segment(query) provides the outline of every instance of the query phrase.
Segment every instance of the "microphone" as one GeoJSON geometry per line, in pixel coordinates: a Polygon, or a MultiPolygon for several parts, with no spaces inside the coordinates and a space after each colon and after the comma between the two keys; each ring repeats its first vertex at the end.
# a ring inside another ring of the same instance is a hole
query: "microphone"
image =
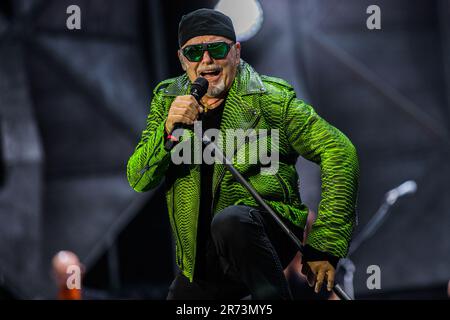
{"type": "MultiPolygon", "coordinates": [[[[198,103],[201,99],[206,93],[208,89],[209,84],[207,80],[206,79],[202,77],[198,77],[191,85],[190,94],[191,95],[195,98],[198,103]]],[[[176,142],[178,142],[178,138],[172,134],[176,131],[175,130],[183,128],[183,124],[181,123],[176,123],[173,129],[169,135],[168,134],[168,139],[165,144],[165,148],[168,152],[169,151],[175,146],[176,142]]]]}
{"type": "Polygon", "coordinates": [[[198,103],[201,99],[206,93],[208,89],[209,84],[207,80],[206,79],[202,77],[198,77],[191,85],[190,95],[194,96],[198,103]]]}
{"type": "Polygon", "coordinates": [[[417,189],[417,185],[415,181],[413,180],[408,180],[397,187],[391,190],[386,193],[386,200],[389,205],[393,205],[398,199],[399,198],[405,195],[415,193],[417,189]]]}

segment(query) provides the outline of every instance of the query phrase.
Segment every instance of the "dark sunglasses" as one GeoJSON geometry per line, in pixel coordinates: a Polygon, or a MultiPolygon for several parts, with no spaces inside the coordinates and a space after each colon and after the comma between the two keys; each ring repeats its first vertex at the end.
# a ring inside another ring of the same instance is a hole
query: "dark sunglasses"
{"type": "Polygon", "coordinates": [[[214,43],[209,43],[190,45],[182,49],[183,54],[189,61],[193,62],[197,62],[201,61],[205,51],[207,50],[212,59],[224,59],[227,55],[234,43],[220,42],[212,42],[214,43]]]}

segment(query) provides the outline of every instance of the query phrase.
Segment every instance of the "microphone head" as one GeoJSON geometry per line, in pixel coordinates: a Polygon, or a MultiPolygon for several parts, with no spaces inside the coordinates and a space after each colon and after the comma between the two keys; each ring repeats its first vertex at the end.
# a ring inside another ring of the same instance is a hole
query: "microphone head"
{"type": "Polygon", "coordinates": [[[415,193],[417,189],[417,183],[413,180],[408,180],[397,187],[389,191],[386,195],[386,200],[390,205],[394,204],[397,200],[399,198],[405,195],[415,193]]]}
{"type": "Polygon", "coordinates": [[[197,101],[199,101],[206,93],[208,89],[209,84],[207,80],[206,79],[202,77],[198,77],[191,85],[191,87],[190,94],[194,96],[197,101]]]}
{"type": "Polygon", "coordinates": [[[412,180],[409,180],[397,187],[400,196],[402,196],[408,194],[415,193],[417,189],[417,184],[416,182],[412,180]]]}

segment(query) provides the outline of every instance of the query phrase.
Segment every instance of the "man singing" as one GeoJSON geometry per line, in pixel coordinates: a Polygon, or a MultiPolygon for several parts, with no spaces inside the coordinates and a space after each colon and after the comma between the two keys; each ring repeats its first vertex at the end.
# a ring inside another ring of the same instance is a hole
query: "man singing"
{"type": "MultiPolygon", "coordinates": [[[[254,299],[292,299],[291,293],[283,271],[297,253],[297,247],[267,212],[261,209],[251,195],[226,169],[222,163],[174,164],[172,156],[175,151],[166,150],[165,145],[177,123],[189,128],[201,121],[203,131],[215,128],[225,135],[228,130],[235,129],[260,131],[264,129],[278,130],[277,146],[278,158],[276,171],[271,174],[263,173],[261,162],[236,165],[238,170],[301,240],[309,209],[301,202],[298,190],[298,176],[294,165],[299,155],[318,164],[321,168],[322,190],[318,216],[307,238],[303,260],[305,272],[317,293],[324,283],[330,291],[334,285],[335,268],[339,259],[346,256],[354,225],[359,170],[356,149],[344,134],[317,115],[313,108],[297,98],[292,86],[282,79],[260,75],[248,64],[240,58],[241,44],[237,41],[231,18],[217,11],[209,9],[200,9],[183,16],[179,24],[178,38],[179,44],[178,57],[185,73],[179,77],[163,81],[155,88],[146,127],[136,148],[127,165],[128,181],[134,190],[141,192],[154,188],[165,178],[168,213],[176,245],[176,261],[180,270],[169,289],[167,299],[240,299],[249,295],[254,299]],[[200,76],[209,82],[207,93],[198,102],[190,93],[191,84],[200,76]]],[[[229,157],[236,161],[241,145],[229,157]]]]}

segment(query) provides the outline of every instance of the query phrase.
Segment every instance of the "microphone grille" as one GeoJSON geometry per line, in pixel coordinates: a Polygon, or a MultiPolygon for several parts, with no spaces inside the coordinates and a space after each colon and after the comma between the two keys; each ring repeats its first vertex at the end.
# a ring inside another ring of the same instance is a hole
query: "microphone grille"
{"type": "Polygon", "coordinates": [[[204,78],[202,77],[198,77],[191,85],[191,92],[195,90],[196,91],[198,96],[201,97],[206,94],[209,85],[208,81],[204,78]]]}

